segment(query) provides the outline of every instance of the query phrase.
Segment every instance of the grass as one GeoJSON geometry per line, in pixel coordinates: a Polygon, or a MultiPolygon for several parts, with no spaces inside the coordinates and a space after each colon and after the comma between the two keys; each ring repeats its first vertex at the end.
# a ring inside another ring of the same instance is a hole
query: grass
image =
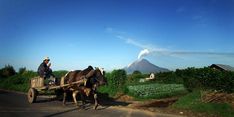
{"type": "Polygon", "coordinates": [[[228,104],[224,103],[205,103],[201,102],[200,96],[201,97],[200,91],[195,91],[191,93],[190,93],[185,96],[180,98],[177,102],[172,105],[173,108],[184,109],[193,110],[191,111],[198,112],[202,112],[213,115],[217,115],[223,117],[233,117],[234,113],[234,109],[228,104]]]}

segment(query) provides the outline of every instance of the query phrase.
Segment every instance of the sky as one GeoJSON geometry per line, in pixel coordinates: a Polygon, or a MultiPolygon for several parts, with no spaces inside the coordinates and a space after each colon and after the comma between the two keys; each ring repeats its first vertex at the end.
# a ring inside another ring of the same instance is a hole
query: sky
{"type": "Polygon", "coordinates": [[[234,66],[234,0],[0,0],[0,69],[8,64],[13,65],[17,71],[21,66],[31,70],[37,70],[37,68],[42,61],[44,57],[48,56],[51,60],[53,70],[66,70],[83,69],[90,65],[103,68],[108,71],[122,68],[136,60],[144,58],[158,66],[167,68],[171,70],[187,68],[188,67],[199,67],[208,66],[214,63],[223,64],[234,66]]]}

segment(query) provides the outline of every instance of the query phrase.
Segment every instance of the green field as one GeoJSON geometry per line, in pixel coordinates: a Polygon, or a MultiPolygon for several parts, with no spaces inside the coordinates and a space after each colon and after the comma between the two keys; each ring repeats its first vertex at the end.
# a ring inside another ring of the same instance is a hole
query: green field
{"type": "Polygon", "coordinates": [[[149,84],[135,85],[127,86],[128,92],[128,94],[134,96],[135,98],[144,99],[154,99],[165,98],[173,96],[181,95],[187,93],[186,89],[184,88],[183,84],[166,84],[152,83],[154,84],[149,84]]]}

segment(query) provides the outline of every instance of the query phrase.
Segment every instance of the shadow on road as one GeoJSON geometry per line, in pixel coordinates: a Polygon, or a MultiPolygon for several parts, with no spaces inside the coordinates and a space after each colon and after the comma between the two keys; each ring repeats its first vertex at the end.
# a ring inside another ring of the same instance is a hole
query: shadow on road
{"type": "Polygon", "coordinates": [[[55,101],[59,101],[58,100],[57,98],[47,98],[39,97],[35,103],[43,103],[55,101]]]}
{"type": "MultiPolygon", "coordinates": [[[[98,110],[103,110],[112,106],[127,106],[132,103],[129,103],[125,102],[117,101],[113,98],[110,97],[109,94],[105,93],[98,93],[98,97],[99,105],[97,109],[98,110]]],[[[84,98],[86,99],[85,101],[84,110],[90,110],[94,109],[94,101],[93,96],[91,96],[84,98]]],[[[62,105],[62,101],[57,98],[47,98],[39,97],[39,99],[34,103],[44,103],[56,101],[61,101],[61,105],[62,105]]],[[[73,106],[73,104],[76,109],[77,109],[81,109],[82,107],[79,107],[77,108],[73,102],[72,96],[70,95],[68,95],[68,97],[67,101],[66,106],[73,106]]],[[[79,95],[78,94],[77,101],[79,101],[80,102],[79,105],[81,106],[81,99],[79,95]]],[[[66,111],[64,112],[68,112],[72,111],[72,110],[68,111],[66,111]]],[[[61,112],[60,112],[61,114],[63,113],[61,112]]],[[[75,109],[73,109],[74,111],[75,109]]]]}
{"type": "Polygon", "coordinates": [[[128,105],[132,103],[125,102],[117,101],[113,98],[111,98],[108,94],[104,93],[98,93],[99,99],[100,104],[103,106],[109,106],[107,107],[112,106],[127,106],[128,105]]]}
{"type": "Polygon", "coordinates": [[[74,108],[72,109],[71,109],[64,111],[52,114],[45,116],[46,117],[52,117],[56,116],[70,112],[75,111],[73,110],[78,110],[78,108],[74,108]]]}

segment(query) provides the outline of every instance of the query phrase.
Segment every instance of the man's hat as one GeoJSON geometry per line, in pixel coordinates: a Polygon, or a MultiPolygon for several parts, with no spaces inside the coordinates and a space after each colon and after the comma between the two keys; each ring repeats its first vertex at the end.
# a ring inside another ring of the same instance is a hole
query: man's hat
{"type": "Polygon", "coordinates": [[[45,61],[46,60],[50,61],[49,57],[45,57],[44,60],[45,61]]]}

